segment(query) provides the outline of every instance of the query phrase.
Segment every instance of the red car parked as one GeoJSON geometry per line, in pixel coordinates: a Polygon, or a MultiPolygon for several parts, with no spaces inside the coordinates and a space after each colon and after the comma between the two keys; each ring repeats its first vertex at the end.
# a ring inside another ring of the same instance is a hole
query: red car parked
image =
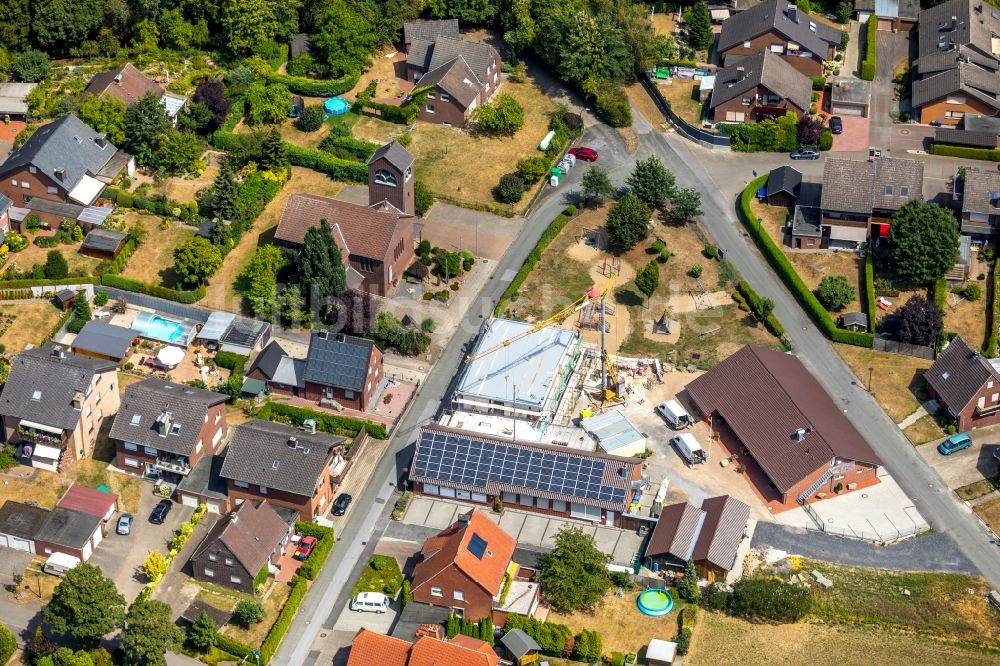
{"type": "Polygon", "coordinates": [[[588,147],[577,147],[569,150],[569,154],[574,155],[577,159],[590,162],[596,162],[598,159],[598,152],[588,147]]]}
{"type": "Polygon", "coordinates": [[[311,553],[317,542],[317,538],[310,536],[304,536],[299,542],[293,557],[299,560],[305,560],[311,553]]]}

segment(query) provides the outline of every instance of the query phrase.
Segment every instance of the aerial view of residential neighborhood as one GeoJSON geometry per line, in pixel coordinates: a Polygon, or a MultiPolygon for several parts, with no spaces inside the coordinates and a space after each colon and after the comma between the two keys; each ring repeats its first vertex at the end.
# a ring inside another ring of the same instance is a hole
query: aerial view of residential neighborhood
{"type": "Polygon", "coordinates": [[[1000,0],[299,0],[0,0],[0,666],[745,666],[1000,665],[1000,0]]]}

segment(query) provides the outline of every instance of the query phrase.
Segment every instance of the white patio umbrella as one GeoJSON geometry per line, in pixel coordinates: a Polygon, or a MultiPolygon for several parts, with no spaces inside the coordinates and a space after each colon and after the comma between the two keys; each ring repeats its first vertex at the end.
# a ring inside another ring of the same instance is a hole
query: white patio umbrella
{"type": "Polygon", "coordinates": [[[157,353],[157,360],[161,365],[172,368],[178,365],[184,359],[184,350],[178,347],[172,346],[166,346],[157,353]]]}

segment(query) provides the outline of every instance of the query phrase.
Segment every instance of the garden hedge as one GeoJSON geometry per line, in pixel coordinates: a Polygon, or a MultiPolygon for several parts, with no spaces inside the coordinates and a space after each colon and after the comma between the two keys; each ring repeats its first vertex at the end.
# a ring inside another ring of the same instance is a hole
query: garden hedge
{"type": "Polygon", "coordinates": [[[260,664],[267,665],[273,657],[282,639],[289,628],[308,589],[306,578],[296,575],[292,579],[290,592],[285,604],[261,645],[260,652],[260,664]]]}
{"type": "Polygon", "coordinates": [[[334,180],[352,183],[366,183],[368,179],[368,171],[365,163],[338,158],[319,150],[306,148],[285,142],[284,144],[290,164],[319,171],[328,175],[334,180]]]}
{"type": "Polygon", "coordinates": [[[762,321],[765,327],[774,335],[780,339],[784,336],[784,328],[773,312],[762,317],[761,300],[759,296],[745,280],[740,280],[737,286],[737,293],[741,298],[749,307],[762,321]]]}
{"type": "Polygon", "coordinates": [[[255,418],[262,420],[274,420],[289,423],[295,426],[302,426],[305,419],[315,419],[317,430],[334,434],[341,434],[354,437],[363,429],[377,439],[387,439],[386,425],[366,420],[320,412],[306,408],[293,407],[282,403],[268,402],[255,414],[255,418]]]}
{"type": "Polygon", "coordinates": [[[218,351],[215,355],[213,359],[216,365],[234,372],[238,367],[241,371],[247,360],[247,356],[232,352],[222,351],[218,351]]]}
{"type": "Polygon", "coordinates": [[[215,647],[239,659],[247,659],[249,663],[254,663],[253,648],[241,642],[219,633],[216,637],[215,647]]]}
{"type": "Polygon", "coordinates": [[[985,353],[988,358],[996,358],[998,353],[998,326],[1000,326],[1000,292],[1000,271],[997,270],[997,261],[994,261],[992,268],[992,288],[990,291],[990,304],[988,320],[989,334],[986,346],[985,353]]]}
{"type": "Polygon", "coordinates": [[[514,295],[521,287],[549,244],[556,238],[569,221],[569,217],[563,214],[556,216],[543,233],[499,301],[493,313],[498,316],[502,314],[514,295]]]}
{"type": "Polygon", "coordinates": [[[947,298],[949,291],[948,283],[944,277],[942,277],[935,281],[931,291],[931,298],[941,311],[943,317],[947,311],[947,298]]]}
{"type": "Polygon", "coordinates": [[[100,280],[95,276],[80,276],[55,279],[47,279],[43,278],[37,279],[32,278],[0,281],[0,289],[19,289],[39,286],[43,287],[48,286],[74,285],[95,284],[100,280]]]}
{"type": "Polygon", "coordinates": [[[333,528],[321,526],[311,522],[298,521],[295,527],[296,531],[301,535],[316,537],[318,541],[311,554],[301,565],[297,574],[308,580],[315,580],[335,544],[335,536],[333,528]]]}
{"type": "Polygon", "coordinates": [[[874,251],[870,244],[866,251],[865,258],[865,288],[864,300],[868,321],[869,331],[874,332],[876,329],[876,318],[877,314],[876,303],[876,299],[874,287],[874,251]]]}
{"type": "Polygon", "coordinates": [[[768,175],[763,175],[751,181],[741,194],[739,209],[741,219],[751,237],[756,241],[759,248],[773,268],[783,280],[791,292],[810,315],[816,324],[832,341],[869,348],[873,346],[874,334],[849,331],[838,328],[827,310],[821,305],[816,297],[799,276],[782,250],[758,223],[750,207],[750,202],[760,188],[766,186],[768,175]]]}
{"type": "Polygon", "coordinates": [[[865,25],[866,35],[865,56],[861,64],[860,73],[860,78],[867,81],[873,81],[876,75],[877,69],[877,20],[872,20],[875,16],[871,16],[865,25]]]}
{"type": "Polygon", "coordinates": [[[314,79],[292,76],[286,74],[272,73],[267,76],[268,83],[284,85],[291,93],[312,97],[330,97],[342,95],[354,88],[360,77],[360,73],[352,73],[338,79],[314,79]]]}
{"type": "Polygon", "coordinates": [[[419,106],[412,103],[402,107],[388,104],[379,103],[368,100],[359,100],[356,105],[362,110],[377,111],[381,120],[403,125],[410,125],[415,121],[419,110],[419,106]]]}
{"type": "Polygon", "coordinates": [[[931,148],[931,153],[934,155],[1000,162],[1000,150],[946,145],[934,143],[931,148]]]}
{"type": "Polygon", "coordinates": [[[113,274],[105,274],[100,277],[100,285],[116,288],[136,293],[140,293],[184,304],[193,304],[202,299],[206,293],[206,289],[203,285],[192,291],[182,291],[147,283],[113,274]]]}

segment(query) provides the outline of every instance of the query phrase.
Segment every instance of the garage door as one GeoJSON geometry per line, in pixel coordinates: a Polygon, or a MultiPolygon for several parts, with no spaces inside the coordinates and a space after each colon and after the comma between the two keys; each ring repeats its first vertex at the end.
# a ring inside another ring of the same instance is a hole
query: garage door
{"type": "Polygon", "coordinates": [[[221,502],[217,501],[208,501],[206,505],[208,513],[219,514],[222,512],[221,502]]]}
{"type": "Polygon", "coordinates": [[[189,507],[197,508],[199,503],[197,497],[186,494],[182,494],[182,505],[189,507]]]}
{"type": "Polygon", "coordinates": [[[863,107],[848,105],[834,105],[831,112],[836,115],[847,116],[863,116],[863,107]]]}
{"type": "Polygon", "coordinates": [[[878,22],[877,29],[881,31],[892,31],[892,19],[879,19],[878,22]]]}
{"type": "Polygon", "coordinates": [[[11,535],[8,539],[8,544],[12,549],[28,552],[34,552],[32,541],[19,538],[11,535]]]}

